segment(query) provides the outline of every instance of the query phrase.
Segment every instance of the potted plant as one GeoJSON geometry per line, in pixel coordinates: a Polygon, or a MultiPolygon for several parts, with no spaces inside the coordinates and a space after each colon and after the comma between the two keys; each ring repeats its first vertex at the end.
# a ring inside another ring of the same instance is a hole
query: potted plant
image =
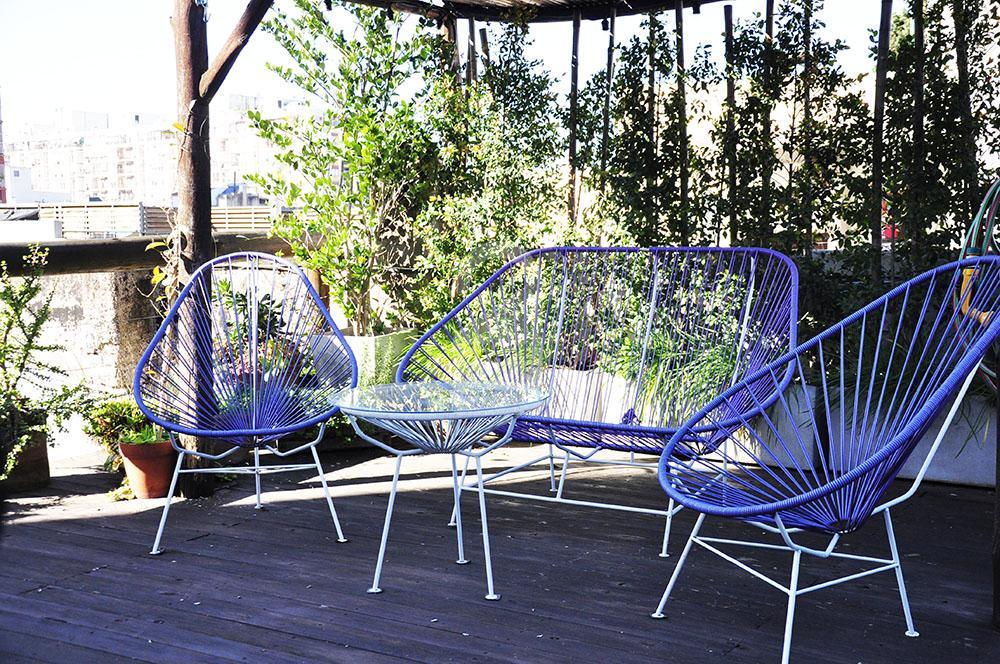
{"type": "Polygon", "coordinates": [[[27,274],[17,280],[9,274],[6,262],[0,260],[0,492],[11,493],[45,487],[50,477],[46,444],[51,427],[62,427],[64,420],[73,413],[80,412],[89,405],[90,399],[84,385],[58,385],[67,372],[44,361],[45,354],[62,350],[62,346],[42,342],[42,335],[51,315],[51,294],[45,295],[42,288],[42,277],[46,263],[47,251],[33,245],[23,260],[27,274]]]}
{"type": "Polygon", "coordinates": [[[85,433],[95,438],[108,454],[104,466],[110,471],[124,469],[126,478],[121,488],[114,493],[115,497],[123,498],[129,495],[138,498],[160,498],[166,496],[172,476],[176,453],[162,430],[147,419],[131,398],[105,400],[86,413],[85,433]]]}

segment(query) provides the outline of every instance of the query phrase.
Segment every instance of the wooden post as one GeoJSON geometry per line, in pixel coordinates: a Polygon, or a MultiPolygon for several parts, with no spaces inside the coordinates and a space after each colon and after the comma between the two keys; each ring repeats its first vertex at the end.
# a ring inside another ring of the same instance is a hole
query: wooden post
{"type": "Polygon", "coordinates": [[[872,177],[871,197],[869,212],[871,254],[871,275],[874,284],[878,284],[881,279],[881,253],[882,249],[881,234],[883,180],[882,164],[884,151],[884,126],[885,92],[888,63],[888,54],[892,7],[892,0],[882,0],[880,24],[878,38],[874,108],[872,177]]]}
{"type": "Polygon", "coordinates": [[[687,129],[686,90],[686,77],[683,30],[683,0],[675,0],[674,10],[675,22],[677,95],[676,99],[679,130],[679,187],[680,209],[680,242],[682,246],[690,245],[690,233],[688,219],[689,178],[689,141],[687,129]]]}
{"type": "Polygon", "coordinates": [[[610,106],[612,94],[614,63],[615,35],[615,26],[617,9],[615,5],[611,5],[608,21],[608,28],[609,32],[608,41],[606,71],[605,96],[604,101],[601,152],[601,166],[602,188],[606,185],[606,177],[609,146],[610,124],[610,106]]]}
{"type": "MultiPolygon", "coordinates": [[[[772,185],[774,160],[773,156],[771,115],[772,111],[772,100],[767,96],[761,118],[764,141],[764,156],[761,175],[761,204],[756,223],[757,231],[754,240],[755,244],[764,244],[773,232],[772,185]]],[[[770,95],[773,86],[774,48],[773,42],[774,32],[774,0],[765,0],[765,39],[763,49],[763,65],[762,86],[765,95],[770,95]]]]}
{"type": "Polygon", "coordinates": [[[912,0],[915,57],[914,64],[912,134],[913,151],[911,164],[912,172],[909,190],[909,201],[907,216],[909,221],[904,238],[912,243],[917,251],[918,257],[922,258],[922,241],[924,230],[923,192],[925,177],[926,146],[925,137],[924,69],[925,57],[924,0],[912,0]]]}
{"type": "Polygon", "coordinates": [[[733,26],[732,5],[726,4],[724,8],[727,104],[725,147],[727,166],[728,194],[729,232],[730,246],[738,246],[740,239],[738,225],[736,204],[737,190],[736,161],[735,108],[735,81],[733,51],[733,26]]]}
{"type": "Polygon", "coordinates": [[[466,83],[470,84],[476,81],[478,77],[478,56],[476,44],[476,33],[475,20],[471,18],[468,21],[467,65],[466,74],[466,83]]]}
{"type": "Polygon", "coordinates": [[[577,173],[576,164],[577,152],[578,96],[578,70],[579,42],[581,22],[580,10],[575,10],[573,17],[572,43],[570,77],[569,148],[569,177],[568,200],[568,212],[570,224],[575,227],[577,215],[576,185],[577,173]]]}

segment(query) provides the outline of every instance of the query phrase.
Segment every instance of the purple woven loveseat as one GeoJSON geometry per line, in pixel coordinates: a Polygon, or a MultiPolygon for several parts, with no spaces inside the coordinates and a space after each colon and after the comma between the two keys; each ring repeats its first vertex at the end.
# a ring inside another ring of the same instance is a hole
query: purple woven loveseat
{"type": "MultiPolygon", "coordinates": [[[[494,476],[548,460],[554,496],[542,496],[547,500],[635,510],[629,507],[563,499],[565,471],[571,459],[597,461],[599,451],[629,452],[629,458],[604,461],[655,467],[655,463],[636,462],[635,454],[659,454],[681,424],[727,388],[794,347],[797,316],[797,272],[792,261],[778,252],[754,248],[695,248],[567,247],[533,250],[509,262],[418,339],[402,359],[396,380],[485,381],[542,385],[552,394],[546,408],[517,422],[512,440],[549,445],[547,455],[494,476]],[[556,487],[555,448],[560,449],[563,472],[556,487]]],[[[773,394],[760,394],[740,407],[755,410],[775,399],[773,394]]],[[[662,510],[637,509],[643,512],[669,514],[662,510]]]]}

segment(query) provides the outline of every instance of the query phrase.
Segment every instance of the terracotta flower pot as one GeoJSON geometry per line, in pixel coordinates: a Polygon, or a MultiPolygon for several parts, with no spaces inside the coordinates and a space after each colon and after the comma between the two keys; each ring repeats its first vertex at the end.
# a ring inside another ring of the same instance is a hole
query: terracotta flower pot
{"type": "Polygon", "coordinates": [[[123,443],[119,446],[128,480],[135,497],[144,499],[165,497],[171,480],[175,462],[175,452],[168,440],[157,443],[139,445],[123,443]]]}

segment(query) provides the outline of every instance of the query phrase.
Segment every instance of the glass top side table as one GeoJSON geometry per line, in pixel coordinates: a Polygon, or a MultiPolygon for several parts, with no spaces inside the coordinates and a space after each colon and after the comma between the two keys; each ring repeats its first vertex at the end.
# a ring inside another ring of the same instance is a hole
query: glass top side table
{"type": "Polygon", "coordinates": [[[451,454],[451,460],[458,553],[457,564],[466,564],[461,518],[460,499],[462,489],[473,490],[459,481],[456,454],[475,459],[487,581],[487,600],[499,600],[494,590],[481,457],[509,441],[517,418],[544,405],[549,397],[548,392],[537,387],[473,382],[448,383],[435,381],[389,384],[345,390],[334,399],[361,438],[395,455],[396,461],[373,583],[368,593],[382,592],[379,585],[402,461],[405,456],[430,453],[451,454]],[[361,428],[359,421],[366,422],[394,435],[413,446],[409,449],[398,449],[372,436],[361,428]],[[484,438],[493,431],[503,432],[496,440],[485,444],[484,438]]]}

